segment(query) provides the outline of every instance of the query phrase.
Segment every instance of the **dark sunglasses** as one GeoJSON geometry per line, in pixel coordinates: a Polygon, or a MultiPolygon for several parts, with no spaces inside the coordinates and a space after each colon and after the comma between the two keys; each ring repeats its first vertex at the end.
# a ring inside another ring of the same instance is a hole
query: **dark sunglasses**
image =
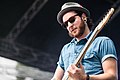
{"type": "Polygon", "coordinates": [[[75,16],[79,15],[77,14],[71,17],[66,21],[62,24],[63,28],[67,29],[65,28],[68,26],[68,22],[73,23],[74,23],[75,19],[76,19],[75,16]]]}

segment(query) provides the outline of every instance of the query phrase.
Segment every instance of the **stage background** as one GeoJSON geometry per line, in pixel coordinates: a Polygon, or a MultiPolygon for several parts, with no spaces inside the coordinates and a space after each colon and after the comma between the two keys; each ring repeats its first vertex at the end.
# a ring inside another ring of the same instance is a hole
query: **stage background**
{"type": "MultiPolygon", "coordinates": [[[[119,0],[28,0],[1,0],[0,3],[0,52],[0,56],[3,57],[17,61],[25,65],[32,67],[37,68],[43,71],[47,71],[53,73],[54,73],[60,52],[60,51],[64,44],[65,44],[71,40],[66,31],[67,30],[62,29],[60,25],[58,23],[56,19],[57,14],[60,9],[61,5],[65,2],[70,1],[75,1],[80,3],[91,11],[91,18],[92,18],[95,25],[96,26],[104,16],[114,3],[118,1],[119,0]]],[[[120,54],[120,34],[120,28],[119,30],[120,24],[120,13],[117,13],[117,14],[103,29],[99,34],[100,35],[106,36],[110,37],[113,41],[117,50],[118,60],[118,67],[120,64],[120,60],[119,62],[120,54]]],[[[120,69],[118,72],[120,73],[120,69]]]]}

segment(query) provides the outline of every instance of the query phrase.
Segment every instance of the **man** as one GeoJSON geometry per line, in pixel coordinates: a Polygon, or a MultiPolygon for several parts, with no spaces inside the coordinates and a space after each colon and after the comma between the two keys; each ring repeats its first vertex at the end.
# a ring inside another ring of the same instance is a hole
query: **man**
{"type": "Polygon", "coordinates": [[[62,7],[60,12],[58,13],[57,18],[58,22],[66,29],[71,37],[73,37],[72,41],[67,44],[62,48],[57,67],[53,78],[51,79],[54,80],[62,80],[65,71],[67,70],[67,72],[69,76],[69,80],[117,80],[118,76],[117,63],[117,57],[115,47],[111,39],[107,37],[96,37],[95,39],[90,46],[82,60],[79,66],[75,66],[74,62],[76,58],[77,58],[85,44],[89,38],[92,33],[91,29],[92,25],[90,18],[90,12],[85,8],[79,4],[74,2],[66,2],[62,7]]]}

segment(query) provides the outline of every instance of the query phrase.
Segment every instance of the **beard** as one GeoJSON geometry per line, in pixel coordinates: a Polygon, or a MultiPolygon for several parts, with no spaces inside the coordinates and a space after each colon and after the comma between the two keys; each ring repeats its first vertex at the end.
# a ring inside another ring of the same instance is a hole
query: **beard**
{"type": "Polygon", "coordinates": [[[77,37],[75,38],[82,36],[84,34],[85,30],[85,24],[83,20],[80,25],[81,26],[75,27],[73,31],[69,32],[69,36],[72,37],[77,37]]]}

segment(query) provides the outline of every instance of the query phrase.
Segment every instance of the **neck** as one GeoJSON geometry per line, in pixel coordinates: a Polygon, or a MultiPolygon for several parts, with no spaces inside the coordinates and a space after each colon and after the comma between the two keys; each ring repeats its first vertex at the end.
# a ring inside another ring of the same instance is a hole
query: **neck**
{"type": "Polygon", "coordinates": [[[78,37],[76,37],[76,40],[79,41],[87,36],[90,32],[89,28],[88,27],[87,25],[85,28],[85,30],[82,36],[78,37]]]}

